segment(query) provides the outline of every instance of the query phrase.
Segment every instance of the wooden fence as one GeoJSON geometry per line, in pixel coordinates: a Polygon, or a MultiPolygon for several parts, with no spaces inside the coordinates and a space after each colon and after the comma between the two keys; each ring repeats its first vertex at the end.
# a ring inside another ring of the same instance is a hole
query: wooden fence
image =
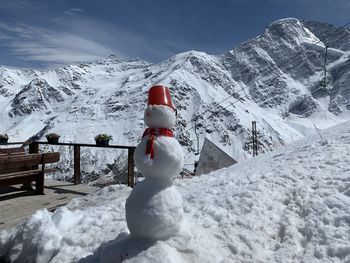
{"type": "Polygon", "coordinates": [[[128,176],[127,185],[134,188],[135,180],[134,163],[133,158],[134,152],[136,147],[132,146],[111,145],[105,146],[98,146],[95,144],[70,143],[54,143],[35,141],[30,142],[11,142],[4,144],[0,144],[1,146],[12,145],[17,145],[19,144],[24,146],[29,144],[29,153],[39,153],[39,145],[45,145],[72,146],[74,150],[74,173],[73,177],[75,185],[81,183],[81,172],[80,168],[81,158],[80,152],[81,147],[93,147],[104,148],[121,149],[128,150],[128,176]]]}

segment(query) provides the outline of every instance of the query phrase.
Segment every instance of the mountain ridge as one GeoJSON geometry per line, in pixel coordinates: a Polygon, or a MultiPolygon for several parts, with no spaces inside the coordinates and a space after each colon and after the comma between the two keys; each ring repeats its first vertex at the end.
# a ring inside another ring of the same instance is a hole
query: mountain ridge
{"type": "MultiPolygon", "coordinates": [[[[301,138],[312,130],[314,124],[321,129],[349,119],[350,99],[350,57],[350,33],[348,28],[341,29],[317,22],[309,22],[291,18],[274,21],[268,26],[262,34],[237,46],[221,55],[211,55],[197,51],[189,51],[178,54],[160,63],[152,64],[139,59],[123,60],[113,55],[95,62],[68,66],[48,71],[9,69],[5,67],[0,67],[0,132],[8,133],[11,141],[18,140],[25,140],[40,133],[54,131],[60,133],[62,141],[93,143],[94,136],[99,133],[110,133],[114,139],[113,144],[137,144],[144,128],[143,113],[146,103],[148,89],[155,84],[163,84],[169,86],[179,114],[176,132],[177,137],[184,147],[187,163],[194,164],[196,147],[193,120],[197,117],[196,128],[202,145],[205,135],[234,158],[239,161],[250,157],[249,143],[251,122],[257,121],[260,134],[260,152],[270,150],[289,142],[301,138]],[[323,35],[328,42],[337,29],[347,37],[329,49],[327,72],[328,86],[322,87],[324,52],[325,43],[319,40],[323,35]],[[292,57],[296,58],[286,63],[292,57]]],[[[105,154],[98,150],[83,149],[82,169],[86,175],[105,168],[107,163],[115,163],[118,154],[109,151],[105,154]]],[[[70,171],[69,150],[60,147],[64,161],[60,162],[61,170],[70,171]]]]}

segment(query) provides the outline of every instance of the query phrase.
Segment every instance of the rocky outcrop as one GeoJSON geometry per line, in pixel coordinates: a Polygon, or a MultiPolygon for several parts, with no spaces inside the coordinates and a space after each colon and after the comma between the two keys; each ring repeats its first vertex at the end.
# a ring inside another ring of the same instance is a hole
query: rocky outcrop
{"type": "Polygon", "coordinates": [[[49,85],[45,79],[35,78],[29,84],[25,85],[23,89],[18,93],[15,96],[11,103],[11,109],[9,112],[9,117],[28,115],[32,114],[34,111],[45,110],[52,107],[48,106],[56,102],[63,102],[64,100],[59,90],[49,85]]]}

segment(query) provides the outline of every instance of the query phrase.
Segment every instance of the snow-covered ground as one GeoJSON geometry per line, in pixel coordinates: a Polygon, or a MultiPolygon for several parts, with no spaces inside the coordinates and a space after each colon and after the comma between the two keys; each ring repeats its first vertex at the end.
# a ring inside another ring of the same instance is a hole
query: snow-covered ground
{"type": "Polygon", "coordinates": [[[175,184],[182,196],[185,215],[185,222],[180,232],[174,237],[167,240],[154,242],[133,239],[128,234],[125,218],[124,204],[131,190],[123,186],[109,186],[90,196],[75,199],[66,206],[51,213],[46,210],[39,210],[29,219],[15,228],[0,233],[0,255],[6,254],[15,262],[177,262],[350,262],[350,121],[321,132],[322,139],[318,134],[295,142],[278,150],[240,163],[226,169],[190,179],[176,180],[175,184]]]}

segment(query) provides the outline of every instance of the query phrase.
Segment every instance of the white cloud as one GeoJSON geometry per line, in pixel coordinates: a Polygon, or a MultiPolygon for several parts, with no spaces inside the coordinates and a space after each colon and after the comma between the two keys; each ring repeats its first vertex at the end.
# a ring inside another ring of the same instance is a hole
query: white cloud
{"type": "Polygon", "coordinates": [[[4,41],[8,40],[11,40],[13,38],[10,36],[5,34],[1,34],[0,36],[0,40],[4,41]]]}
{"type": "Polygon", "coordinates": [[[8,24],[0,22],[0,33],[0,40],[2,36],[6,41],[2,45],[8,47],[14,55],[19,57],[23,60],[42,62],[49,64],[68,64],[80,62],[93,61],[111,54],[114,53],[111,49],[97,42],[82,36],[68,32],[57,32],[39,27],[34,27],[18,23],[16,24],[8,24]]]}
{"type": "Polygon", "coordinates": [[[113,49],[113,53],[122,58],[133,58],[138,57],[147,58],[162,58],[167,57],[173,54],[168,48],[163,45],[165,40],[159,36],[149,36],[147,32],[135,32],[131,30],[114,23],[110,23],[90,17],[79,15],[81,16],[71,16],[66,19],[61,18],[55,22],[59,23],[63,27],[68,29],[69,31],[89,39],[92,38],[100,43],[104,43],[113,49]]]}
{"type": "Polygon", "coordinates": [[[171,50],[163,45],[164,39],[149,36],[145,34],[133,32],[115,24],[109,23],[79,14],[64,17],[60,16],[51,18],[51,23],[47,23],[45,27],[36,27],[16,21],[11,23],[0,22],[0,36],[6,36],[6,39],[0,42],[0,46],[7,48],[18,60],[24,61],[33,62],[39,66],[45,66],[50,68],[62,65],[93,61],[106,57],[111,54],[115,54],[119,57],[124,58],[133,58],[137,57],[162,59],[172,55],[171,50]]]}
{"type": "Polygon", "coordinates": [[[84,12],[84,10],[80,8],[71,8],[65,11],[64,12],[65,15],[69,15],[73,16],[80,13],[84,12]]]}

